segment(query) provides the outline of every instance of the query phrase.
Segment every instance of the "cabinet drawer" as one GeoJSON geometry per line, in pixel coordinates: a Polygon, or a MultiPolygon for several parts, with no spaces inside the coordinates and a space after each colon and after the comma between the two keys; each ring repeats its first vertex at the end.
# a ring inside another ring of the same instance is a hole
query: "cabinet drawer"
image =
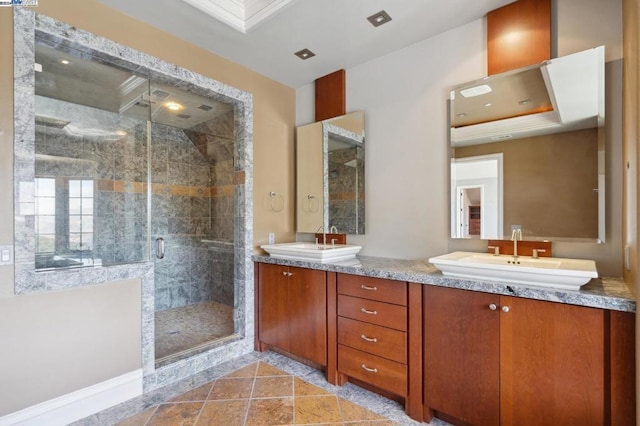
{"type": "Polygon", "coordinates": [[[342,373],[398,395],[402,396],[406,396],[407,392],[407,365],[385,359],[371,354],[342,345],[338,345],[338,370],[342,373]]]}
{"type": "Polygon", "coordinates": [[[359,297],[406,306],[407,304],[407,286],[405,282],[345,274],[338,274],[337,286],[339,294],[343,294],[352,296],[359,297]]]}
{"type": "Polygon", "coordinates": [[[406,307],[365,299],[342,295],[338,295],[338,315],[344,317],[395,329],[403,331],[407,331],[407,311],[406,307]]]}
{"type": "Polygon", "coordinates": [[[406,364],[407,360],[406,347],[407,336],[404,332],[346,318],[338,317],[338,343],[388,359],[398,362],[406,364]]]}

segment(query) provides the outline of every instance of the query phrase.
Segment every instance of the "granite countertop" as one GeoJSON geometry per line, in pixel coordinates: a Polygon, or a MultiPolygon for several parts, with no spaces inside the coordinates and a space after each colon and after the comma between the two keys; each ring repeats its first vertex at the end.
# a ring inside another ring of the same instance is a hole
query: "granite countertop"
{"type": "Polygon", "coordinates": [[[636,302],[629,289],[621,278],[601,278],[593,279],[578,290],[570,290],[530,287],[523,285],[492,281],[464,279],[444,276],[436,267],[424,260],[408,260],[363,256],[359,256],[355,259],[332,263],[323,263],[282,259],[275,258],[265,255],[253,255],[252,260],[257,262],[291,266],[357,275],[462,289],[540,300],[590,307],[629,312],[636,312],[636,302]]]}

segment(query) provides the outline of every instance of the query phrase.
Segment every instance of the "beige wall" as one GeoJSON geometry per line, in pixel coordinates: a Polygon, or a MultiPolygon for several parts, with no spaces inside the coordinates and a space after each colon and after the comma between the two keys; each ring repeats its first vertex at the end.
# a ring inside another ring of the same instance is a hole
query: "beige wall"
{"type": "Polygon", "coordinates": [[[33,405],[141,368],[141,306],[140,302],[141,284],[138,279],[79,289],[0,299],[0,334],[2,342],[0,357],[0,380],[1,385],[0,416],[33,405]]]}
{"type": "MultiPolygon", "coordinates": [[[[141,367],[140,316],[140,280],[132,280],[71,290],[26,296],[13,296],[13,267],[2,266],[0,272],[0,416],[137,369],[141,367]]],[[[293,137],[295,114],[295,91],[287,87],[108,8],[94,0],[39,0],[39,12],[244,90],[254,95],[254,245],[267,242],[267,232],[276,232],[277,238],[293,239],[294,163],[293,137]],[[268,199],[269,190],[283,194],[287,205],[281,213],[269,212],[268,199]]],[[[12,76],[13,28],[11,8],[0,8],[0,143],[0,245],[13,244],[13,127],[12,76]]]]}
{"type": "Polygon", "coordinates": [[[622,58],[622,27],[612,23],[619,22],[622,12],[622,0],[554,0],[557,23],[557,56],[563,56],[601,45],[606,45],[605,53],[607,62],[622,58]]]}
{"type": "Polygon", "coordinates": [[[638,173],[638,156],[640,152],[638,148],[638,139],[640,135],[639,123],[640,113],[640,97],[638,93],[640,89],[638,81],[640,77],[638,52],[640,48],[638,22],[640,15],[638,0],[625,0],[624,27],[624,57],[625,57],[623,74],[625,88],[623,96],[624,111],[623,126],[625,176],[624,180],[623,217],[623,244],[629,247],[630,254],[629,258],[630,262],[629,267],[624,269],[624,279],[637,294],[639,283],[638,268],[640,264],[638,246],[638,209],[637,205],[640,175],[638,173]]]}
{"type": "MultiPolygon", "coordinates": [[[[623,217],[623,243],[630,247],[629,268],[624,270],[624,279],[634,293],[637,298],[640,293],[640,277],[638,271],[640,264],[640,252],[637,247],[640,239],[640,232],[638,228],[638,214],[637,201],[640,197],[640,175],[637,170],[640,162],[640,44],[640,0],[623,0],[624,14],[623,54],[625,59],[623,79],[625,88],[623,97],[624,111],[623,131],[624,145],[624,160],[629,166],[626,172],[624,182],[623,217]]],[[[636,356],[636,406],[640,406],[640,393],[637,388],[640,383],[640,357],[636,356]]],[[[636,354],[640,353],[640,316],[636,314],[636,354]]],[[[640,410],[636,410],[637,419],[636,423],[640,425],[640,410]]]]}
{"type": "Polygon", "coordinates": [[[321,121],[298,127],[296,132],[297,144],[296,154],[297,158],[297,218],[296,227],[298,232],[315,233],[324,223],[324,219],[323,160],[323,130],[321,121]],[[317,198],[311,200],[308,198],[311,194],[317,198]]]}
{"type": "Polygon", "coordinates": [[[544,237],[561,236],[567,238],[598,239],[598,194],[592,190],[598,186],[598,129],[582,130],[508,141],[482,144],[454,149],[456,159],[495,153],[503,153],[504,204],[503,235],[510,235],[510,224],[522,223],[524,239],[529,235],[544,237]]]}

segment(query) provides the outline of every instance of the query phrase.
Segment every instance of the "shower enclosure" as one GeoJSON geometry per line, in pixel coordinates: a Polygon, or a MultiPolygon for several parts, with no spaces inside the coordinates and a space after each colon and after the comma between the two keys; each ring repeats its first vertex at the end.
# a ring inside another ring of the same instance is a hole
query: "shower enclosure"
{"type": "Polygon", "coordinates": [[[235,214],[238,201],[235,133],[236,125],[234,105],[193,92],[186,83],[179,87],[155,76],[132,70],[104,56],[88,54],[69,45],[55,45],[36,36],[35,121],[35,268],[40,271],[154,261],[155,351],[156,366],[163,365],[208,349],[237,332],[234,313],[236,303],[234,256],[235,214]]]}

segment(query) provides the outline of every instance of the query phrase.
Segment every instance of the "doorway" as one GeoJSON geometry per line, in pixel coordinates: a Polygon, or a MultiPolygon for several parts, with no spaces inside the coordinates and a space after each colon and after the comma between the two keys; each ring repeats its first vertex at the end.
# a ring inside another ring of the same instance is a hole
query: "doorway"
{"type": "Polygon", "coordinates": [[[502,153],[454,159],[451,160],[451,238],[472,238],[489,239],[502,238],[501,231],[503,227],[503,178],[502,153]]]}

